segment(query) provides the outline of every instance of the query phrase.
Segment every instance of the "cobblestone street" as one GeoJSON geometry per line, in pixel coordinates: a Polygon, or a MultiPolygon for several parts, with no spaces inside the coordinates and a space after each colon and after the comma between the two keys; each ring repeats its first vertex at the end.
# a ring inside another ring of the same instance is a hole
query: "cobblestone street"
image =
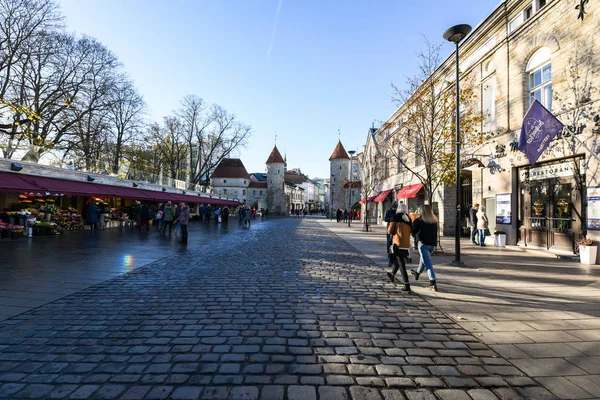
{"type": "Polygon", "coordinates": [[[193,247],[12,318],[0,322],[0,398],[11,399],[23,398],[228,399],[473,399],[556,398],[468,332],[416,294],[406,295],[386,280],[381,268],[314,220],[277,219],[229,235],[190,237],[193,247]]]}

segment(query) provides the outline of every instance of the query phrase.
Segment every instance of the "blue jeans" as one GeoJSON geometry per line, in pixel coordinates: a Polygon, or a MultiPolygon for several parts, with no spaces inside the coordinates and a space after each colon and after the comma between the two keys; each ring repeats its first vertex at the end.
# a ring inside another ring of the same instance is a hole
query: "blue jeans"
{"type": "Polygon", "coordinates": [[[476,238],[478,238],[479,232],[478,234],[478,230],[474,225],[471,229],[471,241],[474,243],[476,243],[476,238]]]}
{"type": "Polygon", "coordinates": [[[419,241],[418,246],[420,257],[420,261],[419,266],[416,273],[422,273],[426,268],[428,275],[429,279],[433,281],[437,279],[436,278],[432,263],[431,256],[434,252],[435,246],[426,245],[419,241]]]}
{"type": "Polygon", "coordinates": [[[486,234],[485,235],[486,230],[484,229],[478,229],[479,235],[479,245],[481,245],[483,246],[485,242],[485,238],[486,234]]]}

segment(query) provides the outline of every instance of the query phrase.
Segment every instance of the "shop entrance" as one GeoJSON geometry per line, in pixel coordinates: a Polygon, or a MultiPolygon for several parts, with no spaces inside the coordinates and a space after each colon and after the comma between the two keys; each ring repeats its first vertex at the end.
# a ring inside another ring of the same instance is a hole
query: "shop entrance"
{"type": "Polygon", "coordinates": [[[520,184],[520,214],[522,218],[520,222],[521,241],[528,245],[558,251],[575,252],[575,243],[582,235],[585,219],[582,193],[585,193],[585,177],[580,174],[578,169],[579,161],[574,159],[563,162],[545,165],[520,171],[520,176],[524,178],[520,184]]]}

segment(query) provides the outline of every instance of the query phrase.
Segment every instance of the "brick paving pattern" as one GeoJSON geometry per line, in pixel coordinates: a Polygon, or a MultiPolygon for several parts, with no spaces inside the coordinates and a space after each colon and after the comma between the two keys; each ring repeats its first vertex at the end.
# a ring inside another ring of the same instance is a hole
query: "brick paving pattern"
{"type": "Polygon", "coordinates": [[[407,295],[385,280],[382,269],[316,222],[308,220],[279,219],[233,235],[224,235],[186,252],[174,255],[0,323],[0,398],[13,399],[23,398],[226,399],[507,399],[530,398],[549,399],[556,398],[445,315],[415,294],[407,295]]]}

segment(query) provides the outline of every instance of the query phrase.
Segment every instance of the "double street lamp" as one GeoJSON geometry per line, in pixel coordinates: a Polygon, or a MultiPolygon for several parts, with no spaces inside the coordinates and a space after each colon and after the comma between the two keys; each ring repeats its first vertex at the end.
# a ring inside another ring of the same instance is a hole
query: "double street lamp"
{"type": "Polygon", "coordinates": [[[351,225],[351,210],[352,206],[351,201],[352,196],[351,198],[353,184],[352,177],[352,171],[353,157],[355,153],[354,149],[347,152],[350,154],[350,159],[349,180],[349,188],[348,192],[349,196],[348,203],[348,227],[352,226],[351,225]]]}
{"type": "Polygon", "coordinates": [[[460,244],[461,200],[460,169],[460,147],[461,143],[460,138],[460,102],[459,79],[459,44],[472,30],[471,26],[466,24],[460,24],[452,27],[445,31],[443,35],[444,39],[454,43],[457,46],[455,52],[456,56],[456,119],[455,123],[456,127],[456,133],[455,142],[456,148],[455,152],[456,162],[456,216],[455,239],[455,258],[450,265],[457,266],[464,266],[460,256],[460,244]]]}

